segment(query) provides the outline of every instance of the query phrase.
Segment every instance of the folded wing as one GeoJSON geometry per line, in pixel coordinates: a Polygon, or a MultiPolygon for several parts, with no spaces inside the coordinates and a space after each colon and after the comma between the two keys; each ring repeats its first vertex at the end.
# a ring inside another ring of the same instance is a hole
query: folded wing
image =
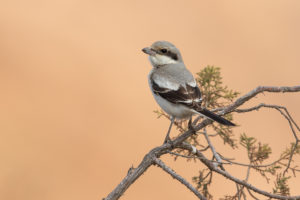
{"type": "Polygon", "coordinates": [[[235,124],[216,114],[206,109],[201,107],[202,100],[201,98],[201,94],[200,90],[197,85],[195,87],[188,85],[190,84],[185,84],[185,86],[180,85],[177,90],[172,89],[163,87],[160,87],[152,78],[151,80],[151,84],[153,91],[155,94],[160,96],[170,102],[174,104],[181,104],[186,106],[211,119],[218,122],[218,123],[229,126],[235,126],[235,124]]]}

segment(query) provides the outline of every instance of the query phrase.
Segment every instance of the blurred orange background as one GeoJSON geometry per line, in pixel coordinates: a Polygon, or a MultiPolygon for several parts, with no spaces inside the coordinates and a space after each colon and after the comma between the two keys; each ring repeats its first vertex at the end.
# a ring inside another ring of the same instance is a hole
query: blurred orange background
{"type": "MultiPolygon", "coordinates": [[[[148,87],[147,76],[151,68],[146,55],[141,52],[142,48],[157,40],[167,40],[173,43],[180,49],[187,67],[195,74],[208,65],[221,66],[224,83],[229,87],[244,94],[260,85],[281,86],[299,85],[300,71],[300,25],[300,1],[257,0],[251,1],[180,1],[176,0],[158,1],[122,1],[68,0],[30,1],[1,1],[0,6],[0,87],[1,92],[0,105],[0,199],[7,200],[23,199],[30,200],[100,199],[107,196],[125,176],[131,165],[137,166],[147,152],[152,148],[162,143],[169,123],[166,119],[157,120],[153,110],[158,109],[148,87]]],[[[261,111],[244,114],[235,114],[234,122],[240,125],[235,131],[236,139],[243,132],[271,145],[273,152],[270,162],[276,158],[294,139],[287,122],[279,113],[273,110],[263,109],[261,111]]],[[[197,199],[192,193],[157,167],[152,167],[129,188],[121,199],[197,199]]],[[[244,108],[261,103],[277,104],[287,107],[296,121],[300,123],[300,93],[276,94],[264,93],[242,107],[244,108]]],[[[176,163],[170,156],[162,156],[163,160],[189,181],[204,165],[179,159],[176,163]]],[[[218,198],[235,192],[235,185],[216,174],[211,192],[218,198]]],[[[223,145],[217,137],[213,142],[218,150],[228,157],[236,157],[239,161],[247,163],[245,151],[241,149],[233,151],[223,145]]],[[[253,172],[249,182],[270,192],[274,182],[268,183],[253,172]]],[[[300,178],[291,180],[291,194],[299,195],[300,178]]],[[[244,180],[246,168],[228,168],[230,172],[244,180]]],[[[295,164],[299,163],[299,156],[295,164]]]]}

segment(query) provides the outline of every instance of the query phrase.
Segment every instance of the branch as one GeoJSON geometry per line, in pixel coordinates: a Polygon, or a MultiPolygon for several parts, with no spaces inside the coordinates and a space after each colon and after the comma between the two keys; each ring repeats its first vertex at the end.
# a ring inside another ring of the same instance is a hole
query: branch
{"type": "Polygon", "coordinates": [[[202,195],[188,182],[182,177],[175,172],[170,168],[163,163],[160,159],[156,158],[154,158],[154,162],[161,168],[166,172],[172,176],[172,177],[176,179],[184,185],[189,189],[201,200],[206,200],[206,198],[202,195]]]}
{"type": "Polygon", "coordinates": [[[265,92],[279,93],[280,92],[284,93],[287,92],[299,92],[300,90],[300,85],[296,86],[290,87],[285,86],[283,87],[263,86],[259,86],[255,89],[251,91],[245,95],[236,100],[234,103],[224,109],[222,113],[226,114],[227,113],[231,112],[236,108],[242,105],[249,100],[257,95],[257,94],[265,92]]]}
{"type": "MultiPolygon", "coordinates": [[[[236,183],[237,190],[237,194],[236,194],[240,200],[240,195],[242,194],[245,200],[246,198],[246,196],[244,192],[244,186],[238,187],[240,186],[236,183]]],[[[243,181],[248,182],[248,181],[250,174],[250,170],[251,168],[252,167],[248,166],[245,180],[243,181]]],[[[249,166],[251,163],[250,161],[250,163],[249,166]]]]}
{"type": "MultiPolygon", "coordinates": [[[[226,178],[233,181],[238,184],[244,186],[249,189],[255,192],[271,198],[286,200],[300,200],[300,196],[283,196],[275,194],[270,193],[262,190],[250,184],[243,180],[241,180],[229,174],[229,173],[218,168],[208,159],[199,151],[197,150],[196,154],[201,162],[206,165],[209,169],[216,172],[220,174],[226,178]]],[[[186,143],[184,143],[179,147],[190,151],[193,151],[192,147],[188,144],[186,143]]]]}
{"type": "Polygon", "coordinates": [[[123,194],[129,187],[130,185],[134,183],[136,179],[140,177],[150,166],[154,164],[154,159],[157,155],[158,157],[161,155],[167,152],[167,150],[171,147],[168,143],[159,147],[157,147],[151,150],[144,158],[137,168],[132,168],[129,170],[127,175],[121,182],[104,200],[115,200],[120,198],[123,194]]]}
{"type": "Polygon", "coordinates": [[[247,187],[247,190],[251,197],[253,197],[255,200],[259,200],[257,197],[252,194],[251,189],[250,191],[247,187]]]}
{"type": "Polygon", "coordinates": [[[217,162],[217,166],[218,164],[222,170],[225,170],[222,165],[222,160],[220,156],[216,151],[209,138],[205,128],[204,129],[204,135],[210,148],[211,148],[211,150],[217,162]]]}
{"type": "Polygon", "coordinates": [[[229,163],[222,163],[225,164],[230,164],[242,166],[246,167],[257,168],[262,168],[271,166],[277,163],[280,163],[281,160],[285,159],[285,157],[281,157],[278,159],[272,162],[272,163],[261,165],[246,164],[233,161],[232,160],[232,159],[225,158],[225,157],[220,154],[219,154],[222,158],[224,160],[228,162],[229,163]]]}

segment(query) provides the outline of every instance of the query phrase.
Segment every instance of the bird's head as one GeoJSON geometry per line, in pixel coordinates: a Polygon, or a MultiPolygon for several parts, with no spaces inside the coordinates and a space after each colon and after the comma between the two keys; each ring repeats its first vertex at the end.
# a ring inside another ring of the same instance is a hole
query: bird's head
{"type": "Polygon", "coordinates": [[[154,67],[158,67],[169,64],[174,64],[178,63],[183,62],[182,59],[180,52],[174,45],[169,42],[165,41],[156,41],[158,42],[154,42],[150,47],[146,47],[142,49],[143,52],[149,55],[150,62],[151,62],[154,67]]]}

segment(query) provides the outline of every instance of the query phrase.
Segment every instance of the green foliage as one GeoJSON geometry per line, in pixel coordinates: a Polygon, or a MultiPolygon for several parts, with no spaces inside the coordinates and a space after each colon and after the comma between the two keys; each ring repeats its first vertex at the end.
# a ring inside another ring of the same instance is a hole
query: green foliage
{"type": "Polygon", "coordinates": [[[268,183],[270,179],[268,175],[268,174],[273,175],[275,175],[278,169],[281,169],[281,166],[277,165],[277,163],[276,162],[270,165],[266,165],[265,167],[260,167],[259,165],[263,163],[266,159],[267,160],[272,152],[271,147],[270,148],[268,144],[262,144],[259,142],[257,142],[257,139],[253,137],[248,137],[244,132],[240,137],[240,145],[246,149],[247,151],[248,158],[250,162],[250,163],[257,172],[261,174],[261,176],[265,178],[268,183]]]}
{"type": "MultiPolygon", "coordinates": [[[[203,100],[202,105],[209,109],[213,109],[223,107],[227,105],[233,101],[239,94],[239,92],[228,89],[228,87],[223,85],[220,69],[219,67],[207,66],[197,74],[196,80],[202,93],[203,100]]],[[[216,133],[223,139],[224,144],[229,144],[233,148],[237,147],[235,139],[233,138],[234,134],[232,132],[232,127],[226,126],[216,123],[211,126],[216,133]]],[[[228,114],[223,117],[231,121],[233,120],[232,114],[228,114]]]]}
{"type": "Polygon", "coordinates": [[[300,155],[300,144],[297,145],[297,147],[295,147],[296,144],[295,143],[291,143],[290,146],[290,148],[286,148],[286,150],[282,152],[281,157],[284,158],[288,159],[294,148],[295,148],[294,153],[295,154],[296,154],[300,155]]]}
{"type": "Polygon", "coordinates": [[[290,175],[289,177],[284,177],[282,174],[278,174],[275,182],[275,188],[273,188],[273,193],[276,194],[277,194],[281,195],[286,196],[290,195],[290,189],[287,182],[288,182],[288,179],[290,179],[290,175]]]}
{"type": "Polygon", "coordinates": [[[203,169],[199,171],[199,175],[198,176],[194,176],[192,179],[193,182],[197,184],[196,189],[200,191],[207,199],[213,199],[213,196],[210,194],[209,189],[209,185],[211,184],[212,180],[212,172],[207,169],[203,169]]]}
{"type": "MultiPolygon", "coordinates": [[[[231,146],[229,147],[236,148],[237,148],[236,139],[234,137],[234,133],[233,135],[232,129],[231,127],[225,126],[218,124],[212,124],[212,127],[217,134],[222,138],[224,144],[227,144],[231,146]]],[[[232,121],[232,117],[231,115],[227,115],[225,118],[231,121],[232,121]]]]}
{"type": "Polygon", "coordinates": [[[236,91],[230,90],[226,87],[228,86],[223,86],[222,77],[221,78],[220,68],[218,67],[211,66],[207,66],[197,74],[196,80],[199,86],[202,93],[203,99],[203,105],[208,108],[217,108],[222,107],[231,102],[240,94],[236,91]]]}
{"type": "Polygon", "coordinates": [[[244,132],[240,137],[240,143],[242,147],[246,148],[248,156],[249,159],[251,163],[258,164],[256,163],[261,163],[265,160],[269,158],[269,156],[272,152],[271,148],[267,145],[269,144],[262,144],[259,142],[253,137],[248,137],[244,132]]]}

